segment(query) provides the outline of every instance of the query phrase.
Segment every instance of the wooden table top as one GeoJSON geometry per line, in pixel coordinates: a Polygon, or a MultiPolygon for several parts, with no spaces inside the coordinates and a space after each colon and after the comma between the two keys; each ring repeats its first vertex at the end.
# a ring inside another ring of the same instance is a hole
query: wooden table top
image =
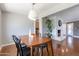
{"type": "Polygon", "coordinates": [[[49,38],[43,38],[37,37],[33,37],[32,40],[29,40],[29,37],[26,35],[24,36],[19,37],[21,38],[21,42],[24,43],[29,47],[40,45],[40,44],[49,42],[50,41],[52,40],[49,38]]]}

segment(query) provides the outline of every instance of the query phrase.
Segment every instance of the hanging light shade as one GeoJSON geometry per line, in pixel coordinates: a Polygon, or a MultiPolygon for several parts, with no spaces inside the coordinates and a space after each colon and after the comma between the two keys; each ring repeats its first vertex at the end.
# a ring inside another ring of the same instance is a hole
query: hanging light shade
{"type": "Polygon", "coordinates": [[[35,21],[37,17],[37,15],[35,11],[33,10],[32,9],[29,13],[28,17],[30,17],[28,18],[35,21]]]}
{"type": "MultiPolygon", "coordinates": [[[[32,9],[30,11],[28,16],[30,20],[31,20],[35,21],[37,17],[37,14],[33,7],[35,6],[32,6],[32,9]]],[[[34,4],[33,3],[33,5],[34,5],[34,4]]]]}

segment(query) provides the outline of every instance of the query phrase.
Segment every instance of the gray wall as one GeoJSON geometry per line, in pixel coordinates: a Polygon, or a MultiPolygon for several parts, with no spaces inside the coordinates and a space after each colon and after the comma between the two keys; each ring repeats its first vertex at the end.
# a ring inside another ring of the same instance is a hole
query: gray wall
{"type": "Polygon", "coordinates": [[[74,22],[74,29],[73,27],[74,32],[73,30],[75,36],[79,36],[79,20],[78,22],[74,22]]]}
{"type": "Polygon", "coordinates": [[[42,31],[42,37],[45,37],[45,33],[47,32],[46,22],[45,24],[46,19],[44,18],[43,17],[42,24],[42,28],[43,26],[42,31]]]}
{"type": "Polygon", "coordinates": [[[34,30],[34,25],[33,21],[29,20],[27,16],[18,14],[11,13],[5,12],[3,12],[2,15],[2,30],[3,28],[2,33],[2,44],[6,44],[13,43],[12,36],[13,35],[19,36],[22,35],[28,35],[29,34],[29,30],[30,28],[33,34],[34,30]]]}
{"type": "Polygon", "coordinates": [[[52,17],[60,18],[64,21],[63,22],[67,23],[66,22],[78,21],[79,19],[79,4],[75,6],[64,10],[51,15],[48,16],[50,17],[54,18],[52,17]]]}
{"type": "Polygon", "coordinates": [[[1,13],[1,9],[0,11],[0,45],[2,42],[1,43],[2,38],[2,24],[1,13]]]}

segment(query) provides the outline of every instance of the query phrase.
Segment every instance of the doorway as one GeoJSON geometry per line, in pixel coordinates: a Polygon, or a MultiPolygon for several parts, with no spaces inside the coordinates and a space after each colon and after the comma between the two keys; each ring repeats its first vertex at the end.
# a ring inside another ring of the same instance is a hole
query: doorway
{"type": "Polygon", "coordinates": [[[73,36],[73,23],[68,23],[67,26],[67,36],[73,36]]]}
{"type": "Polygon", "coordinates": [[[35,31],[36,35],[39,35],[39,20],[36,20],[35,23],[35,31]]]}

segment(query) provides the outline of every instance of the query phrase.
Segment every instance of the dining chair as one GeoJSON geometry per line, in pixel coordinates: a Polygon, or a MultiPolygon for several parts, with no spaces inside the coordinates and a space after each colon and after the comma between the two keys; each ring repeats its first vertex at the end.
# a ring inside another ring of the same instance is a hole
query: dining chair
{"type": "MultiPolygon", "coordinates": [[[[44,53],[43,52],[44,49],[48,50],[47,51],[48,56],[49,55],[48,44],[49,43],[44,43],[39,45],[39,49],[41,50],[41,55],[43,56],[44,53]]],[[[42,38],[48,38],[47,34],[45,33],[44,33],[42,38]]],[[[54,55],[52,49],[52,43],[50,43],[51,45],[51,49],[52,55],[54,55]]],[[[51,42],[52,42],[52,41],[51,40],[51,42]]]]}
{"type": "MultiPolygon", "coordinates": [[[[48,45],[47,43],[44,43],[36,46],[37,52],[38,55],[39,53],[42,57],[44,53],[43,52],[44,49],[48,50],[47,51],[47,53],[49,56],[48,45]],[[40,51],[39,50],[41,50],[41,54],[40,51]]],[[[35,37],[37,37],[37,35],[33,34],[31,34],[35,37]]],[[[39,34],[39,38],[41,35],[42,34],[39,34]]]]}
{"type": "Polygon", "coordinates": [[[21,44],[20,39],[18,38],[14,35],[12,35],[14,41],[17,49],[17,56],[20,56],[18,55],[23,56],[30,56],[30,48],[25,45],[26,44],[21,44]]]}
{"type": "Polygon", "coordinates": [[[48,54],[49,56],[48,45],[47,43],[44,43],[39,45],[39,49],[41,50],[41,56],[45,55],[44,54],[43,52],[46,52],[44,49],[48,50],[47,51],[47,56],[48,54]]]}
{"type": "MultiPolygon", "coordinates": [[[[44,49],[48,50],[47,51],[47,55],[49,56],[49,52],[50,53],[48,49],[48,45],[50,45],[48,43],[44,43],[39,45],[39,49],[41,50],[41,56],[43,56],[44,52],[43,54],[43,49],[45,53],[45,51],[44,49]]],[[[53,48],[52,39],[49,40],[51,40],[50,43],[51,53],[53,57],[54,55],[53,48]]]]}
{"type": "MultiPolygon", "coordinates": [[[[42,57],[44,53],[43,52],[43,51],[46,47],[46,49],[49,56],[48,45],[47,43],[44,43],[39,45],[39,49],[40,49],[42,53],[41,52],[42,57]]],[[[47,36],[45,33],[44,36],[41,38],[46,38],[47,36]]],[[[39,34],[40,36],[38,37],[41,37],[41,34],[39,34]]]]}
{"type": "Polygon", "coordinates": [[[47,52],[47,56],[48,54],[49,56],[48,45],[47,43],[42,43],[44,44],[40,44],[32,47],[33,49],[32,48],[33,53],[32,51],[33,54],[32,55],[35,56],[43,56],[45,51],[46,52],[47,52]],[[36,52],[36,54],[34,55],[34,52],[36,52]],[[45,48],[47,50],[44,51],[45,48]]]}
{"type": "MultiPolygon", "coordinates": [[[[37,56],[42,55],[43,55],[43,51],[45,47],[48,53],[48,45],[46,43],[44,44],[37,45],[32,47],[33,49],[32,48],[34,54],[34,50],[35,51],[37,56]],[[41,50],[42,54],[41,54],[39,50],[41,50]]],[[[39,36],[36,34],[33,33],[31,34],[34,40],[38,38],[39,36]]],[[[34,55],[33,53],[32,55],[34,55]]]]}

